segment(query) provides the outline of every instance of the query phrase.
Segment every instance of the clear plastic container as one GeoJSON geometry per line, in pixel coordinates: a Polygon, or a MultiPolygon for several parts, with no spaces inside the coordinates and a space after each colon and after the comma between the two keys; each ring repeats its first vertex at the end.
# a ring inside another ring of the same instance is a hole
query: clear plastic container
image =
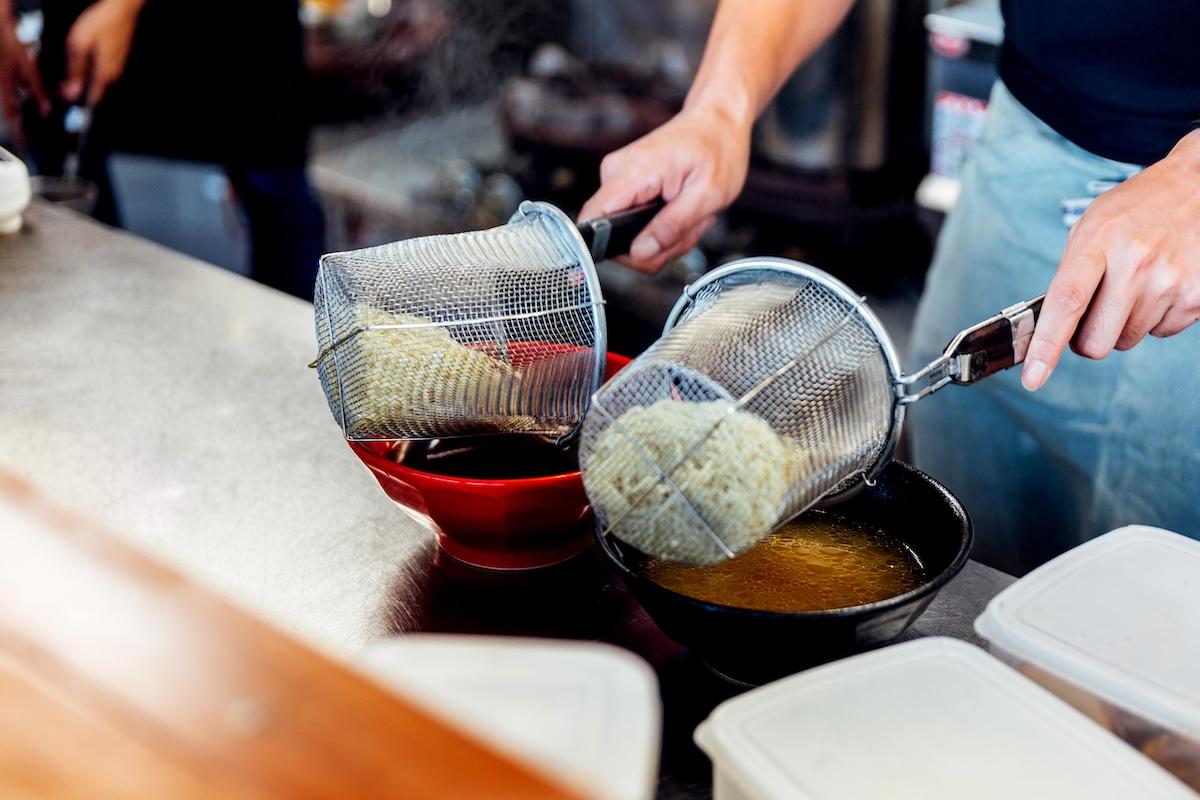
{"type": "Polygon", "coordinates": [[[957,640],[935,637],[892,646],[800,673],[722,703],[696,731],[695,740],[714,762],[715,800],[758,800],[762,798],[793,798],[797,800],[1041,800],[1155,800],[1195,798],[1185,786],[1066,704],[978,648],[957,640]]]}
{"type": "Polygon", "coordinates": [[[370,676],[513,757],[547,772],[589,797],[617,800],[643,800],[653,797],[657,779],[662,713],[656,677],[648,664],[630,652],[604,644],[504,637],[415,634],[371,644],[355,661],[370,676]]]}
{"type": "Polygon", "coordinates": [[[1098,537],[1052,560],[1015,583],[993,599],[974,626],[994,654],[1054,692],[1167,769],[1192,788],[1200,792],[1200,542],[1164,530],[1142,526],[1129,526],[1098,537]]]}

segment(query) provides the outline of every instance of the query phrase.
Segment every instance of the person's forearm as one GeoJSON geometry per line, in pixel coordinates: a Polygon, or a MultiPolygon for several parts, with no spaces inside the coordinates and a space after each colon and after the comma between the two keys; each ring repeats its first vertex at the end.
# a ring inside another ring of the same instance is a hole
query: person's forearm
{"type": "Polygon", "coordinates": [[[746,182],[754,121],[798,65],[813,53],[842,21],[854,0],[721,0],[702,62],[681,112],[656,130],[606,156],[601,163],[601,186],[580,211],[581,219],[613,213],[662,197],[666,205],[633,241],[625,264],[648,273],[658,272],[667,262],[694,247],[722,209],[734,200],[746,182]]]}
{"type": "Polygon", "coordinates": [[[815,51],[838,26],[855,0],[722,0],[719,5],[702,61],[684,107],[702,107],[724,115],[736,124],[749,127],[797,66],[815,51]]]}

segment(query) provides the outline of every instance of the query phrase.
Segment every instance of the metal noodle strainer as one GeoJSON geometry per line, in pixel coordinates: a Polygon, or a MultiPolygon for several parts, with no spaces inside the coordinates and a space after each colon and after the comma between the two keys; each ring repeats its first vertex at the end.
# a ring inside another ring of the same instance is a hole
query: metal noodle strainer
{"type": "Polygon", "coordinates": [[[911,375],[902,375],[895,345],[863,299],[830,274],[787,259],[750,258],[716,269],[688,287],[670,314],[663,337],[595,394],[583,425],[579,454],[584,482],[602,531],[628,542],[649,555],[692,564],[714,563],[746,550],[783,522],[821,501],[842,500],[885,467],[899,438],[906,406],[950,383],[967,384],[1023,361],[1043,298],[1020,303],[957,335],[939,359],[911,375]]]}
{"type": "Polygon", "coordinates": [[[576,225],[554,205],[525,201],[507,225],[483,231],[417,238],[362,250],[323,256],[313,297],[319,353],[314,363],[331,410],[348,440],[387,441],[498,433],[526,432],[565,438],[578,430],[592,394],[602,380],[606,350],[605,316],[594,262],[610,249],[624,249],[662,204],[653,204],[576,225]]]}

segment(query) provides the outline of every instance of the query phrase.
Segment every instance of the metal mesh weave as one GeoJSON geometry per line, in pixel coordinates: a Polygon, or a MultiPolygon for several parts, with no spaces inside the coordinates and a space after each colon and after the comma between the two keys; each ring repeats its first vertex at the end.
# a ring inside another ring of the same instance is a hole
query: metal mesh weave
{"type": "Polygon", "coordinates": [[[423,439],[485,433],[528,432],[563,436],[578,427],[597,382],[604,349],[603,319],[591,263],[565,217],[538,204],[526,204],[508,225],[484,231],[413,239],[364,250],[331,254],[322,259],[314,300],[319,355],[315,362],[330,408],[349,440],[423,439]]]}
{"type": "Polygon", "coordinates": [[[652,555],[693,563],[713,563],[745,550],[784,521],[865,475],[888,448],[895,398],[889,361],[861,305],[815,277],[759,267],[736,270],[699,288],[675,327],[597,393],[583,425],[580,456],[585,483],[601,527],[652,555]]]}

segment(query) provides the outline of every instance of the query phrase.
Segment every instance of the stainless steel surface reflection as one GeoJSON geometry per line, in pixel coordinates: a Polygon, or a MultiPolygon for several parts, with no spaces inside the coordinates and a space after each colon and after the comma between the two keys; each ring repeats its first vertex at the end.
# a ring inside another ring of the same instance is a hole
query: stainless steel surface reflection
{"type": "Polygon", "coordinates": [[[388,588],[401,576],[408,557],[431,538],[428,530],[405,516],[387,500],[344,443],[308,364],[314,345],[311,306],[250,281],[40,202],[28,211],[24,233],[0,239],[0,468],[24,477],[61,505],[87,516],[239,604],[329,652],[347,655],[386,630],[383,611],[388,588]]]}

